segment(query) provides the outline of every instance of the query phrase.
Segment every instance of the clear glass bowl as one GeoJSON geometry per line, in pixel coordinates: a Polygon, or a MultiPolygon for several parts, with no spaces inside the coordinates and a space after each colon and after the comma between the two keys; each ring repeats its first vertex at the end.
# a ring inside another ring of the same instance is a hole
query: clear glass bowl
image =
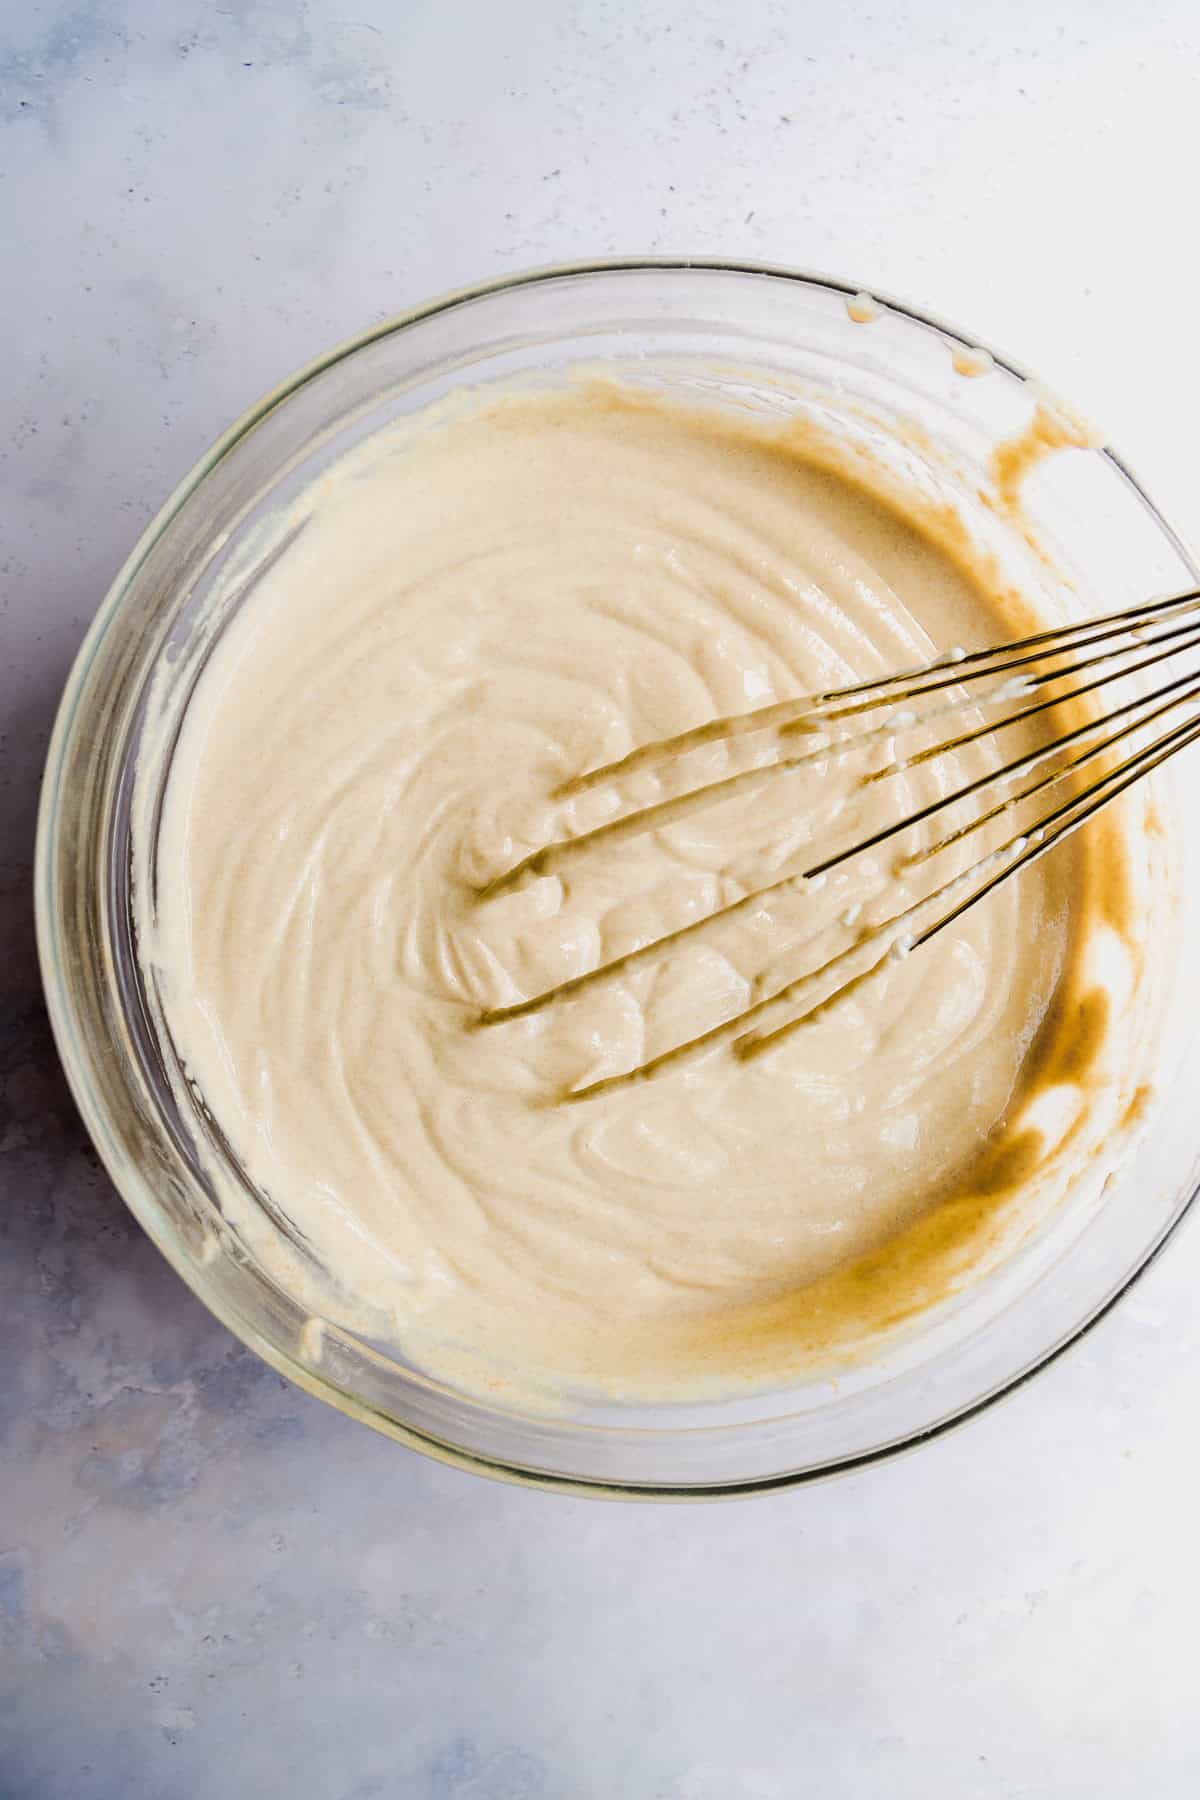
{"type": "MultiPolygon", "coordinates": [[[[247,412],[185,480],[141,539],[97,614],[68,681],[47,761],[35,871],[39,944],[51,1018],[74,1095],[110,1175],[147,1232],[206,1305],[274,1368],[351,1415],[430,1455],[521,1482],[629,1496],[698,1496],[763,1491],[861,1465],[922,1442],[1013,1389],[1054,1358],[1113,1303],[1167,1240],[1196,1195],[1199,1135],[1182,1087],[1194,1026],[1199,930],[1185,928],[1165,1010],[1160,1105],[1135,1154],[1112,1172],[1102,1195],[1064,1206],[1002,1267],[920,1321],[862,1367],[749,1399],[684,1406],[588,1408],[564,1417],[527,1414],[456,1391],[310,1311],[266,1274],[217,1208],[199,1147],[213,1135],[199,1112],[182,1113],[165,1074],[171,1054],[148,1000],[131,923],[131,795],[149,688],[155,679],[181,717],[214,629],[214,595],[229,592],[258,530],[351,443],[463,385],[555,372],[580,363],[619,365],[624,377],[760,407],[803,411],[813,423],[893,464],[898,478],[958,500],[986,489],[991,449],[1030,420],[1039,390],[1001,356],[976,380],[954,369],[974,341],[897,303],[861,304],[849,286],[774,268],[661,261],[555,268],[460,292],[378,327],[304,369],[247,412]]],[[[1197,564],[1117,457],[1097,451],[1052,457],[1027,484],[1027,511],[1067,585],[1000,516],[977,503],[974,522],[1015,575],[1059,613],[1101,611],[1197,583],[1197,564]]],[[[1200,814],[1167,795],[1180,910],[1196,907],[1200,814]]]]}

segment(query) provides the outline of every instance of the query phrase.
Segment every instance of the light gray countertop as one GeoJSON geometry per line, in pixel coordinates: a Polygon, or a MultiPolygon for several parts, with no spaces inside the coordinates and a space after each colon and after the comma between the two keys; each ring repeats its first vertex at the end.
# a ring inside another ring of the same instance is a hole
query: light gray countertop
{"type": "Polygon", "coordinates": [[[36,790],[53,708],[70,659],[104,589],[151,510],[228,420],[289,369],[363,324],[460,282],[550,260],[658,250],[762,258],[826,270],[946,313],[1035,367],[1107,428],[1184,531],[1200,538],[1195,170],[1200,164],[1200,57],[1194,0],[927,0],[927,4],[672,0],[408,1],[5,0],[0,6],[0,344],[0,1236],[0,1798],[34,1800],[990,1800],[1009,1797],[1190,1800],[1200,1789],[1195,1647],[1200,1639],[1200,1234],[1192,1227],[1077,1351],[971,1427],[873,1473],[741,1505],[623,1507],[519,1492],[424,1462],[291,1389],[213,1323],[130,1221],[81,1136],[44,1025],[32,944],[29,873],[36,790]]]}

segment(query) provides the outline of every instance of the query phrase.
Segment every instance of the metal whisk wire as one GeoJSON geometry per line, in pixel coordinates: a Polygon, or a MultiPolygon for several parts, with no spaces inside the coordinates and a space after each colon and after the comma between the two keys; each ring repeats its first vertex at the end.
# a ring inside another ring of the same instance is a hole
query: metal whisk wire
{"type": "MultiPolygon", "coordinates": [[[[578,1101],[646,1078],[726,1040],[740,1058],[754,1057],[815,1020],[889,961],[925,945],[1013,874],[1028,867],[1122,793],[1200,736],[1200,718],[1193,713],[1094,775],[1087,785],[1056,799],[1053,792],[1132,737],[1200,698],[1200,668],[1193,668],[1035,746],[825,857],[528,999],[482,1011],[479,1023],[497,1025],[532,1014],[609,981],[787,890],[798,890],[965,801],[983,801],[983,810],[902,860],[909,866],[927,861],[1035,798],[1045,807],[1036,820],[906,907],[871,925],[844,950],[758,999],[738,1014],[628,1070],[573,1089],[562,1098],[578,1101]],[[1032,775],[1011,792],[1008,783],[1032,775]]],[[[681,759],[711,745],[770,733],[767,760],[661,801],[634,807],[588,831],[546,844],[479,889],[481,902],[510,891],[527,878],[559,873],[581,857],[670,824],[763,781],[764,775],[863,750],[863,745],[937,716],[987,709],[1047,692],[1013,712],[971,726],[866,775],[867,784],[887,779],[1156,667],[1200,645],[1200,588],[978,651],[952,650],[924,667],[722,718],[648,745],[561,784],[553,798],[564,800],[681,759]],[[824,739],[789,755],[787,739],[824,739]],[[976,684],[998,678],[995,688],[980,694],[976,684]],[[933,710],[922,705],[931,695],[944,697],[933,710]]]]}

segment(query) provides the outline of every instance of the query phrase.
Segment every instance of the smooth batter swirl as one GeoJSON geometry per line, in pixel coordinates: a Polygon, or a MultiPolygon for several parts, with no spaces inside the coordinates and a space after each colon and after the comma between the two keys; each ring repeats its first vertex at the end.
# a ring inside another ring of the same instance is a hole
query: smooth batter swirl
{"type": "Polygon", "coordinates": [[[896,748],[884,734],[857,759],[830,754],[657,831],[486,900],[479,889],[546,842],[587,830],[618,810],[745,767],[743,751],[710,745],[675,770],[555,802],[568,778],[707,719],[887,673],[1006,635],[1000,603],[922,526],[811,457],[801,438],[760,424],[584,382],[553,393],[506,395],[360,454],[301,504],[301,528],[226,629],[196,689],[171,766],[158,855],[159,909],[149,936],[168,1022],[190,1077],[253,1180],[329,1271],[330,1306],[387,1332],[434,1371],[664,1395],[783,1378],[799,1360],[927,1301],[945,1284],[947,1230],[974,1256],[996,1194],[1032,1177],[1041,1139],[1021,1123],[1048,1032],[1072,1030],[1086,912],[1081,858],[1068,849],[1004,886],[925,951],[893,965],[769,1055],[743,1063],[721,1045],[650,1080],[564,1104],[563,1094],[628,1069],[742,1011],[781,976],[825,959],[924,880],[899,860],[916,836],[859,859],[802,892],[783,893],[551,1008],[487,1027],[477,1021],[708,914],[1000,761],[994,740],[864,785],[896,748]]]}

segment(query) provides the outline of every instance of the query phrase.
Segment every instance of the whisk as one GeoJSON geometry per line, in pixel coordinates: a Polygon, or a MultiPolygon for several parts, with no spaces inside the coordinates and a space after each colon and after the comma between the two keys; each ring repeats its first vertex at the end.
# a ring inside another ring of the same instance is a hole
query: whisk
{"type": "Polygon", "coordinates": [[[731,1017],[629,1069],[573,1089],[561,1097],[575,1101],[655,1076],[670,1066],[725,1041],[739,1058],[754,1058],[820,1017],[887,963],[921,949],[1005,881],[1043,856],[1144,776],[1200,737],[1200,665],[1177,675],[1161,666],[1200,646],[1200,588],[981,650],[951,649],[924,667],[711,720],[678,735],[647,744],[563,783],[552,798],[561,801],[669,766],[704,746],[760,737],[753,766],[649,804],[630,804],[595,828],[543,845],[479,889],[481,902],[509,892],[531,877],[561,874],[579,861],[641,834],[653,833],[763,780],[764,771],[794,769],[947,715],[950,733],[906,756],[892,756],[863,779],[876,783],[1019,725],[1039,720],[1053,728],[1055,710],[1150,670],[1160,671],[1129,697],[1110,695],[1108,705],[913,811],[902,813],[865,837],[532,997],[482,1011],[479,1024],[493,1027],[549,1008],[678,949],[681,944],[784,892],[818,889],[832,871],[933,820],[939,835],[904,859],[909,866],[930,861],[1030,802],[1038,803],[1033,818],[911,903],[864,927],[847,948],[778,986],[731,1017]],[[968,800],[974,808],[966,822],[952,823],[952,809],[968,800]]]}

